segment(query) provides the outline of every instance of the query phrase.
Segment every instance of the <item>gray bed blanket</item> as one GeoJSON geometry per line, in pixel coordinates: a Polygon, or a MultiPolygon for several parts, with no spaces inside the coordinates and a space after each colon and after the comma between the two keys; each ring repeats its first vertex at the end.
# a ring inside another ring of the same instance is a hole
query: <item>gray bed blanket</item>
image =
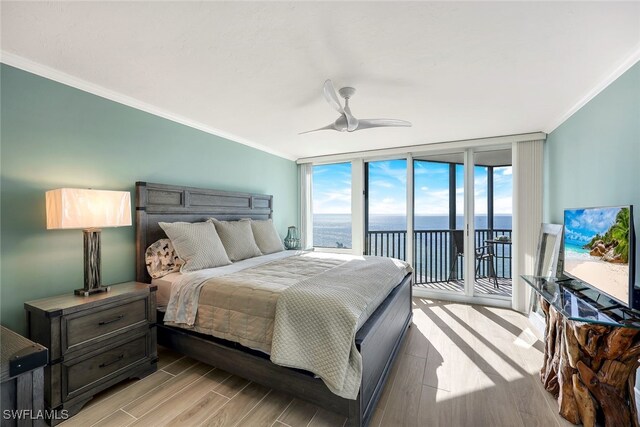
{"type": "Polygon", "coordinates": [[[272,362],[280,365],[307,370],[319,376],[333,393],[348,399],[357,399],[362,373],[362,358],[355,345],[355,333],[380,304],[412,269],[407,263],[392,258],[360,257],[349,261],[319,275],[308,278],[284,290],[277,301],[271,356],[272,362]]]}

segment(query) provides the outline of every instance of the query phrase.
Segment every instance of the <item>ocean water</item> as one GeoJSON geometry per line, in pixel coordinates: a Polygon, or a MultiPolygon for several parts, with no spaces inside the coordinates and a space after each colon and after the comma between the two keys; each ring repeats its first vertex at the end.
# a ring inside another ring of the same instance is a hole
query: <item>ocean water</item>
{"type": "MultiPolygon", "coordinates": [[[[351,215],[339,214],[314,214],[314,221],[313,234],[314,246],[334,248],[342,245],[346,248],[350,248],[352,244],[351,227],[351,215]]],[[[406,231],[406,217],[402,215],[369,215],[369,231],[406,231]]],[[[414,230],[449,230],[449,219],[447,215],[442,216],[416,216],[414,220],[414,230]]],[[[494,215],[494,229],[512,229],[512,217],[508,215],[494,215]]],[[[477,215],[475,219],[475,229],[487,229],[487,215],[477,215]]],[[[456,216],[456,229],[463,229],[464,216],[456,216]]]]}
{"type": "Polygon", "coordinates": [[[565,258],[570,259],[588,259],[595,258],[590,256],[588,249],[583,248],[583,244],[573,242],[565,241],[564,250],[565,258]]]}
{"type": "MultiPolygon", "coordinates": [[[[420,283],[446,281],[449,275],[451,264],[456,257],[451,255],[452,242],[448,233],[431,232],[419,234],[415,247],[414,269],[420,283]]],[[[351,215],[314,214],[314,246],[330,248],[343,247],[348,249],[352,246],[351,215]]],[[[400,233],[393,235],[379,235],[368,243],[372,246],[369,253],[405,259],[405,235],[400,233]]],[[[369,231],[406,231],[406,217],[398,215],[370,215],[369,231]]],[[[496,258],[494,264],[498,277],[511,277],[511,245],[493,245],[496,258]]],[[[449,230],[449,216],[415,216],[415,230],[449,230]]],[[[494,220],[494,230],[512,230],[512,217],[508,215],[495,215],[494,220]]],[[[487,216],[478,215],[475,219],[476,230],[487,229],[487,216]]],[[[480,276],[487,276],[488,263],[480,263],[480,276]]],[[[463,229],[464,219],[461,215],[456,218],[457,229],[463,229]]],[[[487,235],[477,231],[478,247],[487,235]]],[[[510,236],[510,232],[496,232],[495,236],[503,234],[510,236]]],[[[456,276],[461,279],[463,273],[460,271],[456,276]]]]}

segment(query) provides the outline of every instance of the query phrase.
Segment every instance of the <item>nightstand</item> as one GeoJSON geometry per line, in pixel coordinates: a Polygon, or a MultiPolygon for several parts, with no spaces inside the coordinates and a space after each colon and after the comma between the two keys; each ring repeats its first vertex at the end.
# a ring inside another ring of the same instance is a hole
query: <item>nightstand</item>
{"type": "Polygon", "coordinates": [[[49,362],[45,368],[45,386],[44,397],[46,409],[58,411],[65,410],[65,416],[73,416],[97,393],[123,380],[134,377],[141,378],[155,371],[157,363],[156,328],[156,287],[139,282],[129,282],[111,286],[111,291],[86,297],[69,294],[42,299],[25,303],[29,338],[49,348],[49,362]]]}
{"type": "Polygon", "coordinates": [[[22,427],[41,426],[45,425],[42,417],[38,416],[44,411],[43,392],[43,368],[48,362],[48,353],[46,348],[27,339],[0,325],[0,401],[3,412],[0,424],[4,427],[18,426],[22,427]]]}

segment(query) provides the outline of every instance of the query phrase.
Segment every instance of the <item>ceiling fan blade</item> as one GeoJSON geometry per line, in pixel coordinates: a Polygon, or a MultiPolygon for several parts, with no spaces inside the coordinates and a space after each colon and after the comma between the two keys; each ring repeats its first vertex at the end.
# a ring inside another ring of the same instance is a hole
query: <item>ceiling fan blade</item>
{"type": "Polygon", "coordinates": [[[347,123],[347,131],[351,132],[357,129],[359,124],[359,121],[352,114],[349,105],[349,98],[345,99],[344,115],[346,119],[347,123]]]}
{"type": "Polygon", "coordinates": [[[299,133],[299,135],[305,134],[318,131],[325,130],[337,130],[335,127],[334,123],[327,125],[327,126],[312,130],[299,133]]]}
{"type": "Polygon", "coordinates": [[[395,119],[360,119],[358,126],[356,130],[366,129],[370,128],[381,127],[411,127],[412,123],[407,121],[395,119]]]}
{"type": "Polygon", "coordinates": [[[324,96],[328,103],[340,113],[344,114],[345,112],[339,100],[336,92],[331,80],[326,80],[324,84],[323,92],[324,96]]]}

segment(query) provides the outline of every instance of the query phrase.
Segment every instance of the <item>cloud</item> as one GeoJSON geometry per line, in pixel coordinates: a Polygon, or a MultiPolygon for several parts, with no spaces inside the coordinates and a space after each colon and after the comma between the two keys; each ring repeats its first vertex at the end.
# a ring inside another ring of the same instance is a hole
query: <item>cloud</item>
{"type": "Polygon", "coordinates": [[[371,214],[386,215],[402,215],[406,214],[406,204],[404,200],[399,200],[392,198],[388,197],[381,200],[370,200],[369,211],[371,214]]]}
{"type": "Polygon", "coordinates": [[[395,186],[391,183],[390,182],[379,179],[377,179],[373,181],[372,180],[371,185],[374,186],[386,188],[391,188],[395,186]]]}
{"type": "Polygon", "coordinates": [[[567,239],[570,241],[582,243],[588,243],[591,239],[590,237],[578,232],[570,230],[571,229],[566,229],[565,231],[567,239]]]}
{"type": "Polygon", "coordinates": [[[512,214],[512,199],[511,195],[506,197],[494,197],[494,214],[512,214]]]}
{"type": "Polygon", "coordinates": [[[313,201],[313,212],[323,214],[347,214],[351,213],[351,188],[343,188],[332,191],[322,191],[314,192],[313,201]]]}
{"type": "Polygon", "coordinates": [[[570,228],[577,232],[595,234],[597,233],[602,234],[606,232],[615,221],[619,209],[615,208],[605,208],[601,209],[589,209],[573,211],[567,211],[567,223],[570,228]]]}
{"type": "Polygon", "coordinates": [[[440,178],[444,175],[448,175],[449,171],[448,165],[439,163],[433,163],[420,161],[414,162],[414,175],[428,175],[440,178]]]}
{"type": "Polygon", "coordinates": [[[495,177],[496,176],[508,176],[512,175],[512,167],[510,166],[506,166],[508,167],[502,167],[494,168],[494,179],[495,177]]]}
{"type": "Polygon", "coordinates": [[[426,186],[423,186],[419,188],[423,191],[427,191],[430,189],[426,186]]]}
{"type": "Polygon", "coordinates": [[[449,192],[446,188],[445,190],[429,191],[422,194],[414,200],[415,209],[416,215],[448,215],[448,210],[449,192]]]}
{"type": "Polygon", "coordinates": [[[370,170],[375,170],[375,173],[397,181],[406,186],[407,171],[406,173],[406,162],[402,161],[381,161],[370,164],[370,170]]]}

